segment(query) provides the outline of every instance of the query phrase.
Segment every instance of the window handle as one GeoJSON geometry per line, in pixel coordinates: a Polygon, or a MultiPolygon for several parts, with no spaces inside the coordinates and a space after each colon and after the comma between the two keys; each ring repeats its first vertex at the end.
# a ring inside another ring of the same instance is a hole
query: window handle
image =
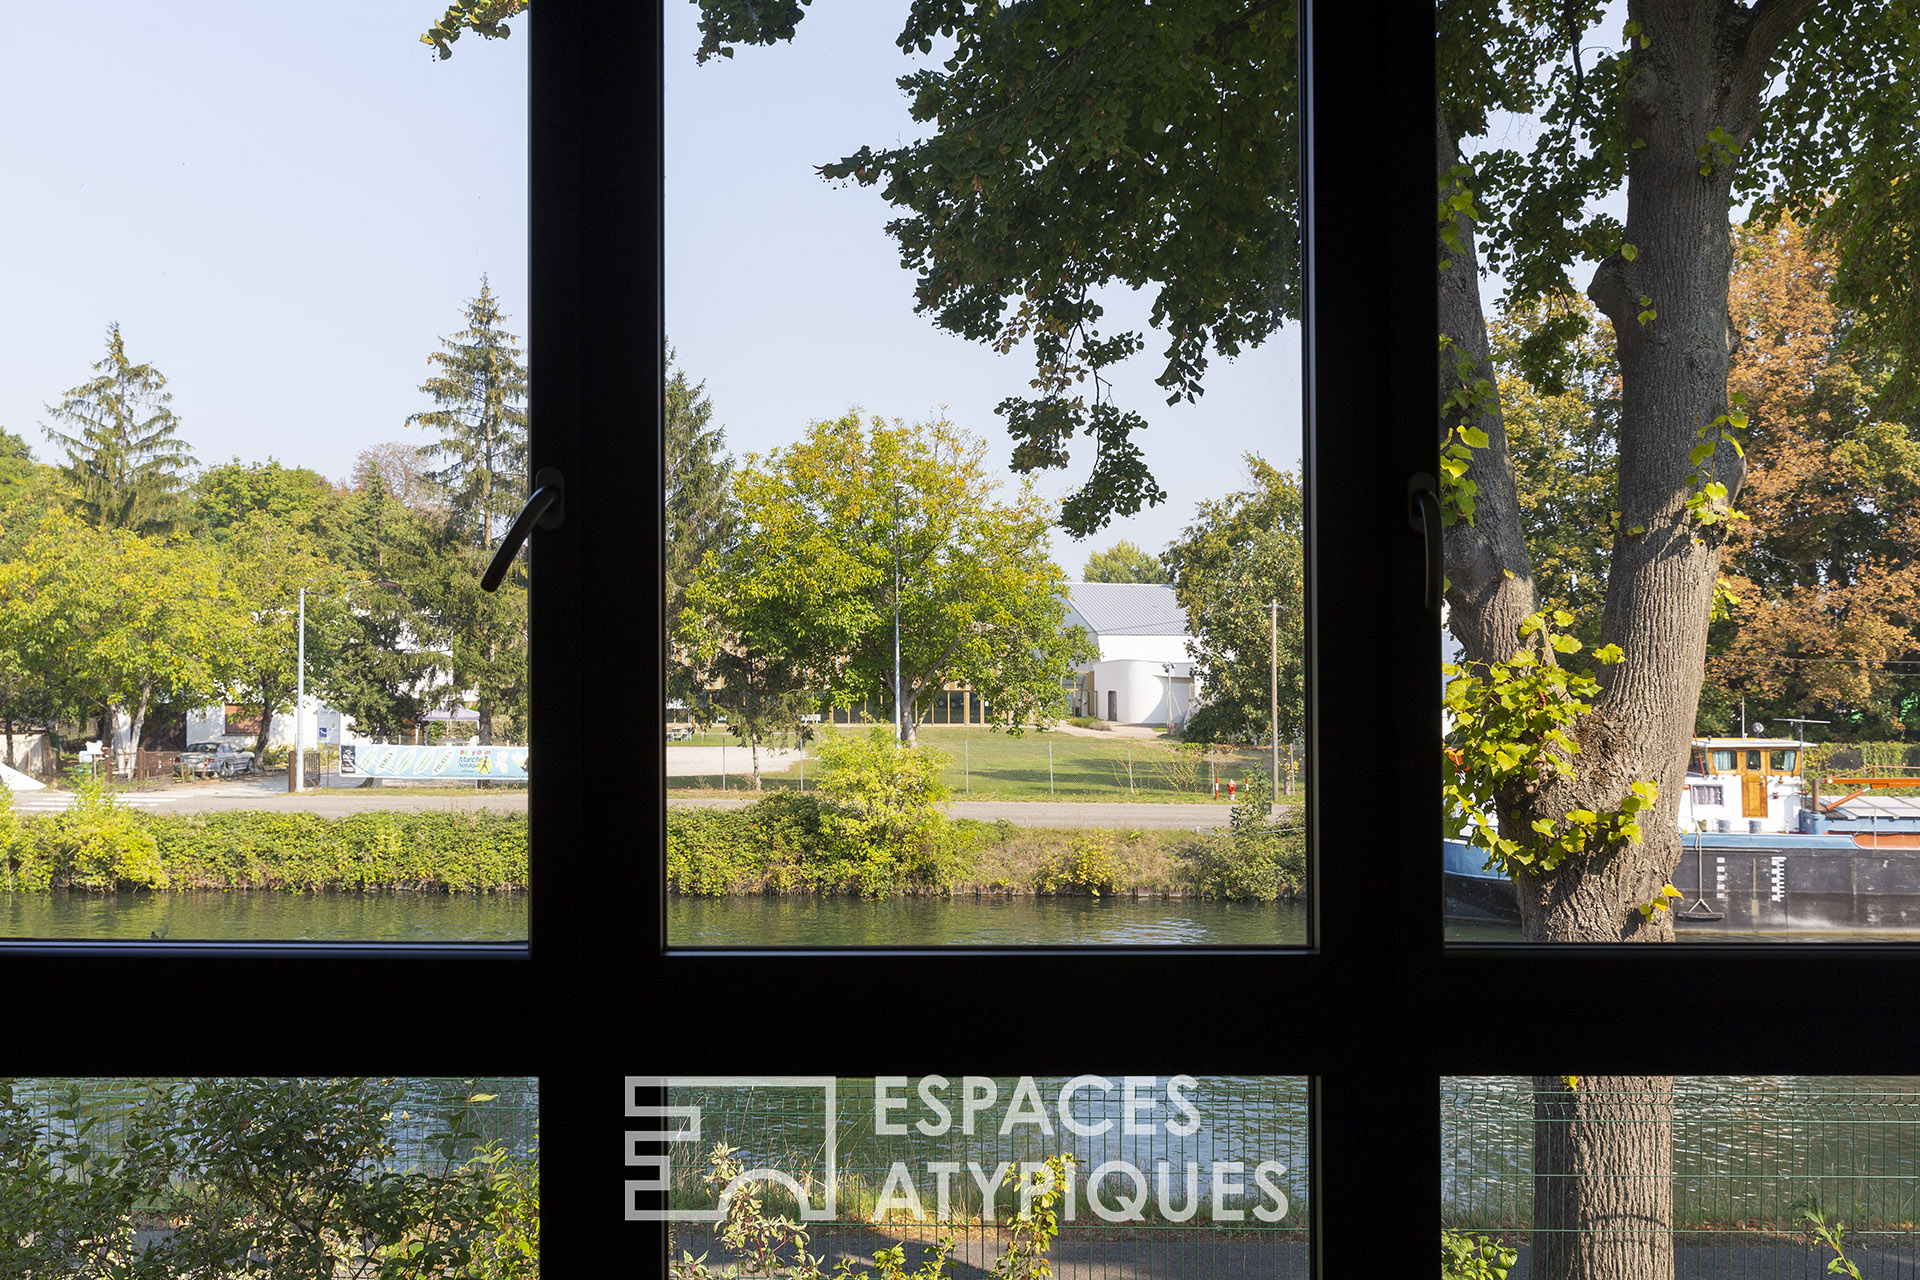
{"type": "Polygon", "coordinates": [[[1407,484],[1408,507],[1407,518],[1411,528],[1422,535],[1424,546],[1424,605],[1427,610],[1437,612],[1441,611],[1444,588],[1444,550],[1442,516],[1434,477],[1425,471],[1411,476],[1407,484]]]}
{"type": "Polygon", "coordinates": [[[481,588],[488,592],[496,591],[512,562],[534,527],[551,530],[562,526],[565,512],[563,475],[558,468],[546,467],[538,470],[534,477],[534,490],[508,530],[481,579],[481,588]]]}

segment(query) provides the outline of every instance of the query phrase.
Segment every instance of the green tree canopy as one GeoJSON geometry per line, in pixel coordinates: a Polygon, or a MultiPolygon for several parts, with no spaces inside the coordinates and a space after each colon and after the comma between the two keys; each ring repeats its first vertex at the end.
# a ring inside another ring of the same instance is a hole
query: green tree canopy
{"type": "Polygon", "coordinates": [[[1187,737],[1199,741],[1250,742],[1266,741],[1276,728],[1282,741],[1296,740],[1304,731],[1304,580],[1302,492],[1298,473],[1277,469],[1254,455],[1245,458],[1253,486],[1198,505],[1195,518],[1164,553],[1178,599],[1186,612],[1199,702],[1187,725],[1187,737]],[[1278,642],[1278,721],[1272,716],[1273,653],[1278,642]]]}
{"type": "Polygon", "coordinates": [[[1065,705],[1061,679],[1092,649],[1079,629],[1064,631],[1063,573],[1048,555],[1051,508],[1028,483],[1004,499],[987,471],[985,444],[945,421],[908,425],[855,414],[811,424],[801,442],[749,459],[735,477],[735,531],[727,546],[705,558],[689,591],[683,626],[689,635],[718,632],[710,646],[776,655],[830,703],[845,706],[865,700],[893,707],[895,609],[899,615],[901,697],[909,730],[929,712],[933,697],[947,682],[965,682],[981,693],[993,721],[1010,730],[1047,721],[1065,705]]]}
{"type": "Polygon", "coordinates": [[[67,391],[59,404],[46,406],[48,413],[69,431],[44,426],[47,437],[66,451],[65,473],[78,492],[81,509],[96,526],[145,533],[169,531],[178,519],[183,476],[195,461],[188,444],[177,438],[179,422],[172,410],[165,376],[150,364],[134,364],[127,354],[118,323],[109,325],[106,355],[92,366],[96,377],[67,391]]]}
{"type": "Polygon", "coordinates": [[[1171,581],[1170,574],[1159,560],[1130,541],[1122,539],[1109,549],[1092,552],[1083,571],[1082,580],[1086,582],[1131,583],[1166,583],[1171,581]]]}
{"type": "Polygon", "coordinates": [[[252,513],[263,513],[279,524],[324,536],[339,536],[341,496],[333,482],[306,468],[290,468],[270,458],[264,463],[246,463],[235,457],[231,462],[203,469],[192,486],[193,511],[197,528],[218,545],[228,543],[234,527],[252,513]]]}
{"type": "Polygon", "coordinates": [[[150,710],[163,705],[180,712],[220,700],[235,677],[245,639],[246,609],[209,547],[181,538],[165,541],[118,529],[99,529],[57,510],[44,517],[17,557],[0,564],[0,643],[13,658],[16,670],[32,680],[47,710],[82,722],[96,714],[109,724],[115,711],[127,714],[137,744],[150,710]]]}

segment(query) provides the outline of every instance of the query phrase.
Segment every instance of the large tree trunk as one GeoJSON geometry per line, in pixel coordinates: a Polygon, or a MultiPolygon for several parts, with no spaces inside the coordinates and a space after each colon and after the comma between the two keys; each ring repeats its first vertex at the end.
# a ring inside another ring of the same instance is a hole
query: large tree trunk
{"type": "MultiPolygon", "coordinates": [[[[1814,0],[1769,0],[1750,8],[1720,0],[1631,0],[1629,14],[1648,38],[1633,49],[1625,109],[1630,151],[1625,242],[1635,248],[1600,265],[1588,293],[1615,326],[1623,388],[1619,449],[1619,526],[1610,571],[1601,642],[1619,644],[1625,660],[1605,670],[1595,711],[1576,725],[1572,777],[1549,785],[1500,812],[1503,831],[1525,834],[1535,818],[1561,819],[1574,806],[1614,812],[1633,781],[1652,780],[1660,787],[1655,807],[1641,815],[1643,842],[1572,857],[1550,875],[1520,877],[1516,886],[1528,941],[1672,941],[1671,912],[1645,914],[1678,859],[1677,805],[1701,682],[1721,526],[1703,526],[1686,507],[1701,481],[1715,479],[1737,493],[1743,464],[1722,448],[1698,479],[1688,454],[1727,407],[1729,228],[1733,154],[1700,151],[1716,127],[1743,147],[1756,126],[1770,55],[1811,8],[1814,0]]],[[[1534,1276],[1539,1280],[1669,1280],[1673,1273],[1671,1233],[1671,1077],[1586,1078],[1572,1091],[1552,1077],[1536,1080],[1534,1276]]],[[[1477,486],[1475,519],[1449,528],[1446,547],[1451,627],[1470,664],[1506,659],[1516,648],[1516,622],[1533,608],[1533,591],[1497,401],[1482,401],[1472,419],[1490,439],[1467,473],[1477,486]]],[[[1454,356],[1474,361],[1470,375],[1491,379],[1471,231],[1463,218],[1440,279],[1443,395],[1458,384],[1454,356]]],[[[1437,161],[1445,179],[1457,157],[1445,120],[1438,127],[1437,161]]]]}
{"type": "Polygon", "coordinates": [[[1671,1163],[1674,1077],[1576,1077],[1573,1089],[1561,1076],[1534,1077],[1534,1205],[1530,1273],[1537,1280],[1673,1280],[1671,1163]]]}

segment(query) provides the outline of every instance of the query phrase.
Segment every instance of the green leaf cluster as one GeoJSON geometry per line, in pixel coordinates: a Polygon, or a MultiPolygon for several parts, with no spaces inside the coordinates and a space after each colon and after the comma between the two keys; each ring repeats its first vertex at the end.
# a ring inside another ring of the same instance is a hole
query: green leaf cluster
{"type": "Polygon", "coordinates": [[[1493,1238],[1477,1234],[1443,1230],[1441,1240],[1441,1280],[1504,1280],[1518,1261],[1518,1250],[1501,1244],[1493,1238]]]}
{"type": "MultiPolygon", "coordinates": [[[[1529,800],[1554,782],[1574,776],[1572,757],[1581,750],[1572,730],[1591,709],[1600,686],[1592,676],[1560,666],[1551,655],[1578,653],[1582,642],[1564,631],[1575,619],[1565,612],[1531,614],[1519,627],[1523,647],[1510,659],[1477,670],[1447,663],[1444,708],[1451,721],[1443,791],[1449,806],[1449,833],[1486,852],[1489,866],[1507,873],[1550,874],[1568,860],[1641,840],[1638,815],[1655,804],[1657,784],[1636,780],[1611,811],[1572,806],[1561,818],[1537,817],[1527,831],[1507,833],[1499,829],[1498,812],[1524,812],[1529,800]]],[[[1593,660],[1604,667],[1623,660],[1619,646],[1610,644],[1593,652],[1593,660]]]]}

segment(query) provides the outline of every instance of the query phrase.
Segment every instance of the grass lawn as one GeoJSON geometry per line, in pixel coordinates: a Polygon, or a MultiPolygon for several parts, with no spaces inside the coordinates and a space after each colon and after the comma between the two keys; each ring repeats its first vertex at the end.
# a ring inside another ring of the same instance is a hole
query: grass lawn
{"type": "MultiPolygon", "coordinates": [[[[1208,802],[1215,775],[1221,783],[1220,805],[1228,804],[1226,783],[1254,774],[1267,775],[1272,763],[1268,751],[1249,748],[1212,748],[1211,764],[1207,747],[1183,748],[1162,738],[1097,737],[1053,731],[1029,731],[1019,737],[979,727],[922,726],[918,741],[947,753],[950,761],[943,775],[955,799],[1044,801],[1051,800],[1163,802],[1208,802]],[[1133,767],[1129,788],[1129,757],[1133,767]]],[[[722,780],[717,776],[674,779],[673,794],[703,794],[719,791],[722,780]]],[[[802,765],[779,772],[762,772],[767,786],[794,787],[800,785],[802,765]]],[[[722,739],[745,755],[746,749],[723,735],[704,735],[711,740],[693,745],[719,745],[722,739]]],[[[737,774],[725,781],[727,790],[748,788],[751,779],[737,774]]],[[[818,763],[809,759],[804,767],[817,780],[818,763]]],[[[1285,753],[1282,749],[1283,801],[1285,753]]]]}

